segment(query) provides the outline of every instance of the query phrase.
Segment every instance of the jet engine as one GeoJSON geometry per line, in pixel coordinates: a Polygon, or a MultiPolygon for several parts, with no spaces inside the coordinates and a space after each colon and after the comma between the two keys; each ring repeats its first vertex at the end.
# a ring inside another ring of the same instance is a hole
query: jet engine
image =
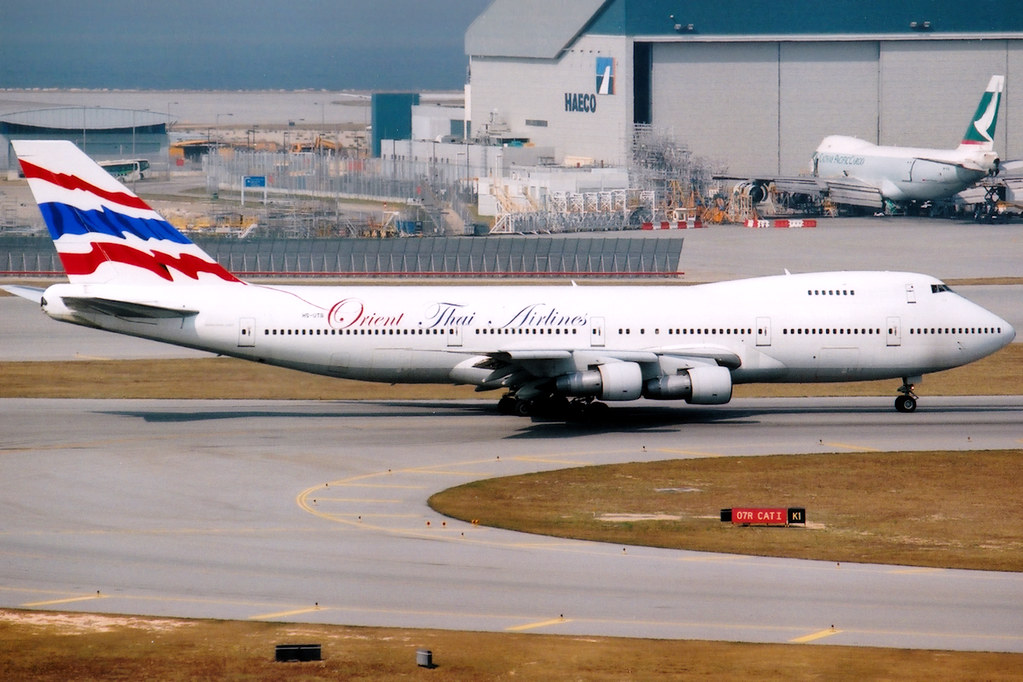
{"type": "Polygon", "coordinates": [[[730,402],[732,391],[731,375],[727,368],[714,366],[688,368],[683,374],[658,377],[647,381],[644,387],[643,396],[654,399],[683,399],[692,404],[724,404],[730,402]]]}
{"type": "Polygon", "coordinates": [[[600,365],[596,368],[559,377],[556,382],[557,393],[568,396],[587,397],[598,397],[603,400],[616,401],[635,400],[643,394],[642,370],[638,364],[630,362],[613,362],[600,365]]]}

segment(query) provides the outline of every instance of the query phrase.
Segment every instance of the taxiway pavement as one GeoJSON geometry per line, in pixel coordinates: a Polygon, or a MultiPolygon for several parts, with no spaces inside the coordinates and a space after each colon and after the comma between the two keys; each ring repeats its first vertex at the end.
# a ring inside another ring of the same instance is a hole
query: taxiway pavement
{"type": "MultiPolygon", "coordinates": [[[[474,479],[577,465],[667,458],[856,450],[1019,448],[1023,438],[1022,398],[939,398],[925,395],[913,416],[893,412],[890,398],[739,401],[713,408],[643,403],[614,407],[612,420],[596,430],[496,415],[491,402],[107,401],[0,399],[0,605],[23,608],[503,631],[773,642],[805,642],[964,650],[1023,651],[1023,574],[808,562],[628,547],[527,536],[443,519],[426,505],[430,493],[474,479]]],[[[1020,226],[980,226],[942,221],[886,220],[838,222],[813,230],[714,228],[688,234],[682,260],[688,281],[829,269],[917,270],[947,279],[1023,277],[1020,226]]],[[[0,297],[0,360],[181,357],[200,353],[52,322],[27,301],[0,297]]],[[[1023,286],[963,286],[955,289],[1023,329],[1023,286]]]]}
{"type": "Polygon", "coordinates": [[[578,465],[682,457],[936,448],[984,449],[1018,447],[1023,437],[1023,398],[947,398],[927,397],[913,416],[894,413],[887,398],[737,400],[728,406],[697,408],[645,403],[616,407],[606,425],[592,429],[497,415],[491,402],[155,401],[0,400],[0,519],[0,606],[162,615],[522,632],[811,643],[1023,652],[1023,574],[810,562],[652,549],[538,537],[474,526],[438,516],[425,503],[432,492],[480,478],[578,465]]]}

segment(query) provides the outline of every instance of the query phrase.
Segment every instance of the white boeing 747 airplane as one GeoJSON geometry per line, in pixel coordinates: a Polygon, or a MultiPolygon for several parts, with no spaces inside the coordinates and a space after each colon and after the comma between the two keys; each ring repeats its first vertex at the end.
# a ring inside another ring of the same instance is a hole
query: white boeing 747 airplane
{"type": "Polygon", "coordinates": [[[987,175],[997,173],[1000,161],[993,147],[993,140],[1004,79],[1000,74],[991,78],[959,146],[950,150],[876,145],[859,138],[835,135],[826,137],[817,148],[812,160],[812,172],[829,191],[832,198],[839,203],[855,203],[880,208],[883,200],[899,203],[926,201],[950,197],[975,183],[987,175]]]}
{"type": "Polygon", "coordinates": [[[1001,163],[992,143],[1005,79],[1000,75],[993,75],[959,146],[954,149],[935,149],[876,145],[868,141],[849,136],[831,135],[822,140],[811,159],[810,176],[778,177],[767,176],[759,177],[715,176],[720,179],[743,181],[744,189],[757,203],[765,199],[769,185],[779,192],[824,197],[837,204],[863,207],[878,210],[949,198],[989,175],[997,174],[1001,163]]]}
{"type": "Polygon", "coordinates": [[[777,276],[690,286],[283,286],[246,283],[232,275],[68,141],[14,141],[13,145],[70,280],[45,289],[10,286],[7,290],[38,302],[47,315],[58,320],[318,374],[377,382],[472,384],[479,390],[503,390],[502,410],[522,414],[593,410],[613,400],[677,399],[696,404],[727,404],[734,384],[757,382],[824,382],[901,378],[896,408],[906,413],[917,408],[913,387],[924,374],[959,366],[987,356],[1011,342],[1016,333],[1006,321],[958,295],[932,276],[902,272],[831,272],[777,276]]]}

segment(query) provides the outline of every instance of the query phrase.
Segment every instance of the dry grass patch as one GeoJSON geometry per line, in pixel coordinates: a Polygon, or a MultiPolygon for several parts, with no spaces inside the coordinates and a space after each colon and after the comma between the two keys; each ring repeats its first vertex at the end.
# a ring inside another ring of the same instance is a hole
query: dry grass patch
{"type": "Polygon", "coordinates": [[[128,399],[294,399],[317,400],[368,399],[463,399],[481,397],[472,387],[439,385],[396,385],[362,382],[326,377],[230,358],[213,358],[134,360],[98,360],[66,362],[0,362],[0,397],[128,399]]]}
{"type": "MultiPolygon", "coordinates": [[[[200,358],[192,359],[64,361],[56,362],[0,362],[0,397],[66,398],[269,399],[458,399],[491,398],[496,401],[501,392],[476,393],[472,386],[426,385],[393,385],[353,381],[314,375],[231,358],[200,358]]],[[[918,390],[924,401],[928,395],[1017,395],[1023,393],[1023,344],[1012,344],[994,355],[967,366],[927,376],[918,390]]],[[[822,384],[758,384],[736,386],[735,397],[817,396],[895,396],[899,380],[822,384]]]]}
{"type": "Polygon", "coordinates": [[[1023,655],[967,652],[912,651],[834,646],[772,645],[463,632],[250,622],[107,617],[88,614],[65,614],[57,618],[39,618],[46,613],[0,610],[0,662],[6,680],[72,680],[151,679],[169,681],[207,679],[281,680],[385,680],[417,678],[436,680],[549,679],[595,680],[704,678],[807,679],[850,680],[871,679],[1016,679],[1023,666],[1023,655]],[[304,663],[274,663],[274,646],[283,643],[320,643],[324,661],[304,663]],[[420,647],[433,651],[436,670],[417,668],[415,653],[420,647]]]}
{"type": "Polygon", "coordinates": [[[438,512],[464,520],[478,519],[481,524],[534,533],[631,545],[824,560],[1011,571],[1023,571],[1023,505],[1019,505],[1017,475],[1023,461],[1023,450],[966,452],[907,452],[692,459],[586,467],[474,482],[436,494],[428,502],[438,512]],[[806,507],[808,526],[784,528],[739,527],[719,521],[720,508],[755,507],[806,507]]]}

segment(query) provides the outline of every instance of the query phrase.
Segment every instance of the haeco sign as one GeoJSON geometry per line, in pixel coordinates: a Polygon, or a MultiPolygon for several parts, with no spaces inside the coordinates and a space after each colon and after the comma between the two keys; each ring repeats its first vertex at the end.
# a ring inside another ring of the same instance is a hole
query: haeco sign
{"type": "Polygon", "coordinates": [[[596,57],[596,72],[595,91],[591,93],[578,92],[574,93],[564,92],[565,112],[595,113],[597,106],[597,95],[615,95],[615,63],[612,57],[596,57]]]}

